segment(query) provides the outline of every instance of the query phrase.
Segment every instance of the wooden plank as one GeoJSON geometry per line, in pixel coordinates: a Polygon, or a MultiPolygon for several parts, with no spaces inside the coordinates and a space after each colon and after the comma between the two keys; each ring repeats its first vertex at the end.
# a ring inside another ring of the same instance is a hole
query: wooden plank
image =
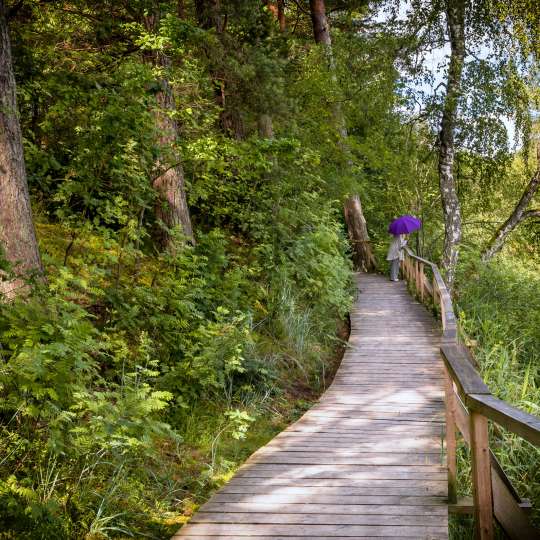
{"type": "Polygon", "coordinates": [[[209,502],[201,507],[201,510],[209,512],[230,512],[241,513],[245,512],[272,513],[280,513],[284,512],[289,513],[312,514],[336,514],[345,515],[349,514],[360,515],[360,514],[367,515],[374,514],[399,516],[404,515],[416,516],[420,515],[447,516],[447,510],[445,506],[441,505],[426,505],[422,506],[400,505],[329,505],[308,503],[306,504],[292,504],[294,505],[275,503],[221,503],[209,502]]]}
{"type": "Polygon", "coordinates": [[[276,452],[272,454],[254,454],[249,460],[254,463],[260,463],[260,462],[277,464],[318,465],[339,465],[343,464],[360,465],[405,465],[409,464],[418,465],[431,465],[441,463],[441,457],[439,453],[381,453],[377,452],[371,453],[365,453],[349,456],[332,455],[318,456],[315,453],[303,455],[299,453],[291,452],[276,452]]]}
{"type": "Polygon", "coordinates": [[[402,514],[398,515],[384,514],[314,514],[290,513],[286,512],[273,513],[247,512],[239,513],[199,511],[191,518],[190,523],[273,524],[282,524],[337,525],[341,526],[350,525],[367,525],[402,526],[406,525],[415,526],[440,526],[440,515],[427,514],[419,515],[412,515],[402,514]]]}
{"type": "Polygon", "coordinates": [[[472,393],[467,396],[467,406],[489,418],[509,430],[524,438],[533,444],[540,446],[540,418],[522,411],[491,395],[484,395],[472,393]]]}
{"type": "Polygon", "coordinates": [[[461,345],[442,345],[441,352],[446,366],[453,380],[458,386],[461,393],[466,395],[471,394],[490,394],[489,390],[473,366],[469,361],[461,345]]]}
{"type": "Polygon", "coordinates": [[[237,476],[246,477],[308,478],[312,479],[316,478],[337,479],[342,478],[354,480],[363,479],[441,479],[446,480],[447,476],[446,467],[402,466],[369,466],[351,465],[329,466],[315,466],[309,467],[293,465],[265,464],[255,464],[246,463],[237,471],[237,476]]]}
{"type": "Polygon", "coordinates": [[[384,453],[391,452],[416,452],[416,451],[440,453],[442,449],[441,441],[433,437],[429,439],[410,441],[396,441],[393,437],[380,440],[374,438],[370,441],[360,440],[362,441],[324,441],[316,440],[311,442],[303,439],[298,442],[287,440],[280,440],[276,439],[266,446],[269,451],[276,450],[286,450],[290,452],[306,452],[329,453],[341,455],[347,455],[365,451],[375,451],[384,453]]]}
{"type": "Polygon", "coordinates": [[[334,479],[305,477],[301,478],[272,477],[266,478],[257,478],[236,476],[225,485],[240,485],[264,487],[270,487],[274,486],[283,487],[308,487],[331,488],[333,487],[348,488],[387,487],[412,488],[416,486],[428,489],[434,486],[445,485],[446,478],[442,475],[436,479],[401,478],[388,479],[366,478],[344,478],[334,479]]]}
{"type": "Polygon", "coordinates": [[[282,485],[262,486],[258,484],[238,484],[232,481],[221,489],[220,493],[260,494],[299,495],[308,495],[310,492],[334,496],[342,494],[346,492],[347,496],[358,495],[370,497],[371,496],[391,495],[396,496],[431,496],[446,497],[446,487],[444,483],[435,481],[422,485],[415,483],[405,486],[372,486],[354,487],[348,486],[344,491],[343,486],[333,487],[324,486],[326,487],[317,486],[313,487],[293,485],[282,485]]]}
{"type": "MultiPolygon", "coordinates": [[[[218,536],[214,535],[200,534],[194,535],[188,533],[180,535],[180,534],[174,536],[172,540],[176,540],[180,538],[187,540],[195,540],[219,538],[221,540],[238,540],[241,538],[254,538],[251,536],[227,535],[219,534],[218,536]]],[[[365,536],[357,537],[363,540],[395,540],[407,538],[413,538],[418,540],[418,536],[407,536],[401,531],[399,536],[365,536]]],[[[280,536],[257,535],[257,540],[306,540],[306,536],[298,536],[294,535],[280,536]]],[[[316,535],[310,537],[310,540],[351,540],[351,536],[326,536],[316,535]]],[[[436,536],[430,536],[428,540],[444,540],[448,538],[448,536],[441,533],[436,536]]]]}
{"type": "Polygon", "coordinates": [[[447,532],[446,526],[400,526],[392,525],[388,526],[374,525],[309,525],[305,524],[299,525],[266,525],[260,526],[249,524],[194,524],[187,524],[184,528],[186,534],[196,536],[215,536],[228,535],[238,538],[244,536],[268,536],[272,537],[281,536],[293,536],[313,538],[319,536],[340,536],[344,537],[387,536],[423,538],[432,534],[431,538],[446,538],[447,532]]]}
{"type": "Polygon", "coordinates": [[[493,510],[496,518],[499,523],[511,540],[520,540],[525,539],[536,540],[540,540],[540,533],[532,526],[526,513],[516,501],[499,475],[494,468],[492,468],[491,475],[493,494],[493,510]]]}
{"type": "Polygon", "coordinates": [[[301,495],[273,494],[251,494],[229,493],[217,492],[212,499],[215,503],[232,503],[236,502],[257,503],[276,503],[289,505],[306,503],[317,504],[360,505],[364,504],[371,505],[381,505],[385,504],[394,505],[426,506],[446,505],[446,498],[442,496],[427,495],[423,496],[383,495],[325,495],[324,493],[310,492],[308,498],[301,495]]]}
{"type": "Polygon", "coordinates": [[[454,413],[454,418],[457,426],[463,437],[466,442],[470,445],[470,431],[469,427],[470,425],[469,414],[460,398],[454,392],[454,406],[455,404],[454,413]]]}

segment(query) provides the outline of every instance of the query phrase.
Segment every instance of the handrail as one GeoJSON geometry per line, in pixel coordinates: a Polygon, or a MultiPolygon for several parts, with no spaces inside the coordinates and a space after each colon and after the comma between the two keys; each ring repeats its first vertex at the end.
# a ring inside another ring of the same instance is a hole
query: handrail
{"type": "Polygon", "coordinates": [[[405,250],[408,256],[417,262],[417,280],[422,283],[417,283],[417,289],[421,289],[421,297],[423,298],[426,291],[434,296],[436,291],[439,296],[441,309],[441,317],[443,325],[443,338],[450,340],[457,339],[457,324],[450,294],[439,270],[436,264],[420,257],[413,253],[411,249],[406,246],[405,250]],[[425,277],[423,271],[423,266],[429,266],[433,274],[433,287],[426,287],[425,277]]]}
{"type": "Polygon", "coordinates": [[[405,247],[406,256],[402,262],[402,272],[422,302],[429,299],[440,309],[442,325],[442,342],[440,350],[445,367],[446,441],[448,472],[449,502],[463,511],[464,505],[457,505],[456,488],[457,463],[456,458],[456,431],[459,431],[471,449],[473,490],[476,537],[482,540],[493,540],[493,516],[511,539],[540,539],[540,533],[532,527],[525,511],[526,501],[521,500],[489,448],[488,420],[498,424],[535,445],[540,446],[540,418],[525,412],[493,396],[474,366],[474,359],[469,351],[459,340],[458,328],[451,297],[437,265],[413,253],[409,248],[405,247]],[[432,273],[432,286],[424,273],[424,267],[429,267],[432,273]]]}

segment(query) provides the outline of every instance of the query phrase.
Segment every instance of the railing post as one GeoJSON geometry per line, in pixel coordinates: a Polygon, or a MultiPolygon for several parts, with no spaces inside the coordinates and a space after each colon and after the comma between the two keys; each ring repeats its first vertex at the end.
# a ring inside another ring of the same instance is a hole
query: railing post
{"type": "Polygon", "coordinates": [[[409,277],[409,258],[407,255],[404,260],[405,276],[406,281],[408,281],[409,277]]]}
{"type": "Polygon", "coordinates": [[[457,501],[457,486],[456,482],[457,474],[456,447],[456,425],[455,414],[456,406],[453,382],[446,367],[444,367],[445,389],[445,404],[446,426],[446,450],[448,473],[448,502],[454,505],[457,501]]]}
{"type": "Polygon", "coordinates": [[[423,303],[424,300],[424,265],[423,263],[419,263],[419,290],[420,298],[423,303]]]}
{"type": "Polygon", "coordinates": [[[446,316],[445,309],[444,300],[439,290],[439,301],[441,316],[443,331],[443,333],[446,329],[446,316]]]}
{"type": "Polygon", "coordinates": [[[475,538],[478,540],[492,540],[494,535],[493,524],[493,507],[491,477],[491,471],[489,447],[488,430],[488,423],[487,418],[480,414],[470,410],[470,430],[472,466],[472,476],[474,503],[475,525],[475,538]]]}
{"type": "Polygon", "coordinates": [[[411,261],[410,257],[407,256],[406,261],[405,259],[406,265],[406,280],[409,281],[410,279],[410,273],[411,275],[410,268],[411,261]]]}

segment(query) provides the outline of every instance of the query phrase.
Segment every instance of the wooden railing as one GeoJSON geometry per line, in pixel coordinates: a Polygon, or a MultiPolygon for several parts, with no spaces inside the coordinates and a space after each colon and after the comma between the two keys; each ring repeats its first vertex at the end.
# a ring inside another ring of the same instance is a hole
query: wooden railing
{"type": "Polygon", "coordinates": [[[458,513],[474,513],[476,539],[486,540],[494,537],[494,517],[511,540],[540,539],[540,532],[532,526],[528,517],[529,503],[521,499],[505,474],[489,446],[488,421],[493,422],[518,435],[535,445],[540,446],[540,418],[524,412],[493,396],[475,368],[474,359],[468,349],[460,342],[451,297],[438,268],[435,264],[414,254],[409,248],[405,248],[405,258],[402,262],[402,273],[419,299],[437,310],[440,314],[442,325],[442,336],[441,353],[445,368],[446,442],[448,473],[449,510],[458,513]],[[458,431],[470,448],[472,471],[473,500],[457,500],[456,480],[457,474],[456,448],[458,431]]]}

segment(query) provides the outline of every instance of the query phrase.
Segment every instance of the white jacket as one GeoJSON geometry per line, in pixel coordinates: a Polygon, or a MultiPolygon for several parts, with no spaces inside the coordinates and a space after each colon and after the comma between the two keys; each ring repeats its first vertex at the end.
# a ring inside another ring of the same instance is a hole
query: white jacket
{"type": "Polygon", "coordinates": [[[404,259],[403,247],[407,244],[407,240],[405,239],[405,235],[394,236],[391,242],[389,247],[386,259],[391,260],[397,259],[402,260],[404,259]]]}

